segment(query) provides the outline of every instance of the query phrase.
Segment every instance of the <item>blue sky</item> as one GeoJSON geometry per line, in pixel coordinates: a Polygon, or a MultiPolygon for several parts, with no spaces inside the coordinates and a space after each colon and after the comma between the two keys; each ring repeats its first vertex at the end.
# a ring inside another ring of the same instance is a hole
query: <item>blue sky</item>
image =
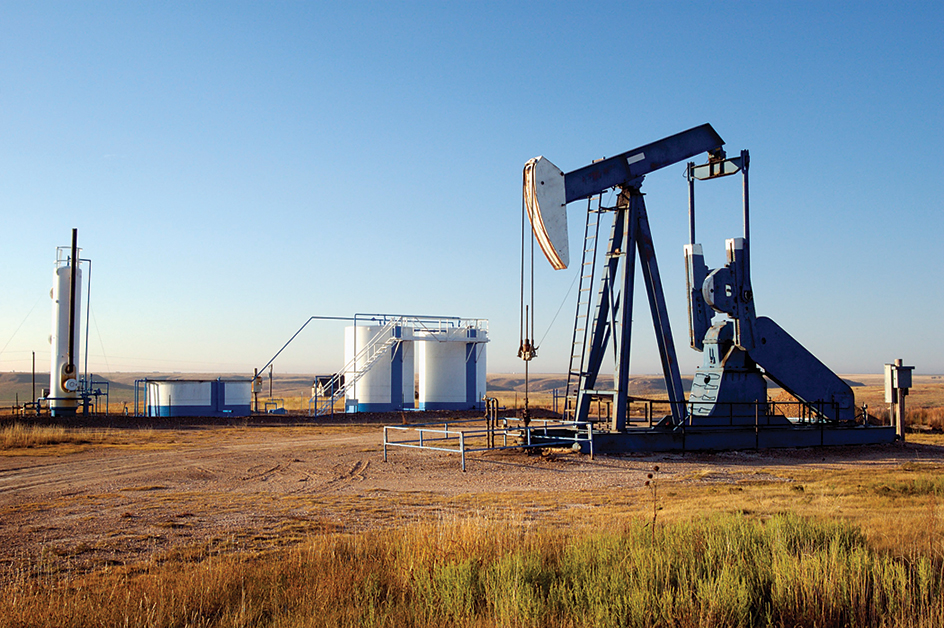
{"type": "MultiPolygon", "coordinates": [[[[751,150],[752,257],[757,313],[771,317],[837,372],[879,372],[882,364],[900,356],[924,373],[944,373],[944,211],[944,48],[942,3],[680,3],[423,3],[3,3],[0,15],[0,199],[4,218],[0,302],[0,371],[28,370],[32,350],[43,368],[48,362],[49,290],[56,247],[67,245],[76,226],[84,256],[93,259],[89,367],[96,373],[131,370],[245,372],[262,365],[309,316],[378,312],[437,314],[490,319],[489,372],[517,372],[521,167],[532,156],[543,155],[566,171],[708,121],[726,141],[729,153],[751,150]]],[[[688,347],[682,247],[687,240],[686,187],[681,164],[650,175],[644,188],[683,374],[692,372],[702,357],[688,347]]],[[[573,321],[573,270],[554,272],[543,262],[536,270],[536,325],[541,346],[533,371],[564,372],[573,321]]],[[[711,268],[723,263],[725,238],[740,236],[740,186],[733,178],[698,186],[698,235],[711,268]]],[[[339,323],[312,324],[275,364],[276,372],[322,373],[341,367],[343,340],[339,323]]],[[[632,371],[652,374],[660,368],[643,294],[638,293],[632,371]]],[[[573,247],[586,207],[575,202],[569,211],[573,247]]]]}

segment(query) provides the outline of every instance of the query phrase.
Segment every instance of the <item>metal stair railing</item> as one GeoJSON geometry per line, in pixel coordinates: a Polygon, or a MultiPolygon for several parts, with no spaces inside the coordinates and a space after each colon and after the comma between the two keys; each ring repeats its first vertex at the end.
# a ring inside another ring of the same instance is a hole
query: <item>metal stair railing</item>
{"type": "Polygon", "coordinates": [[[325,387],[333,391],[331,397],[325,396],[322,401],[316,401],[314,416],[320,416],[332,413],[335,404],[338,399],[346,395],[347,390],[352,387],[362,378],[379,359],[388,353],[393,346],[400,342],[400,338],[391,335],[381,342],[385,335],[395,327],[403,324],[402,317],[397,317],[389,320],[359,352],[337,373],[329,381],[325,387]],[[366,357],[366,361],[361,369],[357,369],[357,363],[366,357]]]}
{"type": "Polygon", "coordinates": [[[580,276],[570,359],[563,417],[567,418],[574,412],[576,403],[576,390],[584,371],[585,349],[590,326],[589,322],[593,299],[593,291],[597,253],[597,241],[599,233],[599,223],[601,212],[601,197],[597,196],[599,209],[593,210],[591,205],[593,198],[588,199],[588,205],[581,264],[579,271],[580,276]]]}

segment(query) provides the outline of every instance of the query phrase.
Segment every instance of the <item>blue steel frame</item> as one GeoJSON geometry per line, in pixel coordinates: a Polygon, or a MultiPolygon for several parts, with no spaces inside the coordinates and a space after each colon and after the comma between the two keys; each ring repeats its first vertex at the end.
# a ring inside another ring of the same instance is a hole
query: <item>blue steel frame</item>
{"type": "Polygon", "coordinates": [[[626,427],[634,278],[636,253],[638,251],[663,369],[663,374],[671,403],[673,424],[682,424],[686,417],[685,399],[660,276],[643,195],[640,190],[645,175],[705,152],[717,155],[725,143],[709,124],[705,124],[565,174],[566,203],[598,194],[614,186],[622,190],[616,207],[607,254],[607,261],[601,279],[589,343],[583,348],[587,354],[581,371],[574,419],[578,422],[587,421],[591,400],[598,395],[613,396],[611,428],[620,432],[626,427]],[[609,341],[614,342],[615,374],[613,390],[596,390],[596,384],[609,341]]]}
{"type": "Polygon", "coordinates": [[[756,316],[750,274],[749,151],[742,150],[739,157],[721,160],[715,159],[704,165],[688,164],[690,233],[686,256],[687,277],[689,294],[689,332],[692,348],[706,352],[706,361],[696,372],[690,396],[694,415],[727,414],[723,405],[753,403],[761,392],[766,398],[766,385],[757,366],[761,367],[764,375],[816,411],[821,420],[851,423],[855,418],[855,401],[852,388],[770,318],[756,316]],[[743,238],[728,240],[726,244],[728,261],[724,267],[712,270],[707,267],[695,241],[694,196],[694,181],[720,178],[741,172],[743,180],[743,238]],[[735,350],[723,356],[712,356],[705,346],[710,337],[718,338],[724,326],[731,330],[729,341],[735,350]],[[727,321],[711,327],[712,311],[727,314],[727,321]],[[713,305],[706,300],[706,290],[712,294],[713,305]],[[763,391],[753,390],[760,385],[763,391]]]}

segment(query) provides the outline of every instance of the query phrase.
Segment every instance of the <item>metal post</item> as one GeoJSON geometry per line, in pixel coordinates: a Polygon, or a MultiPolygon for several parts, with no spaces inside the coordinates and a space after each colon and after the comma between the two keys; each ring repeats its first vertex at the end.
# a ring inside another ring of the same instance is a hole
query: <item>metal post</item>
{"type": "MultiPolygon", "coordinates": [[[[91,386],[88,373],[89,327],[91,317],[90,310],[90,305],[91,301],[90,294],[91,287],[92,265],[91,260],[87,260],[88,275],[86,279],[86,328],[84,352],[84,360],[85,364],[84,368],[86,384],[88,390],[91,386]]],[[[107,406],[106,413],[107,415],[107,406]]]]}
{"type": "Polygon", "coordinates": [[[632,197],[636,202],[634,209],[637,223],[636,238],[654,328],[658,345],[666,389],[671,402],[670,407],[673,423],[677,425],[685,421],[685,406],[680,404],[685,398],[664,295],[653,243],[651,231],[642,194],[632,197]]]}
{"type": "Polygon", "coordinates": [[[755,401],[755,449],[759,449],[759,403],[755,401]]]}
{"type": "Polygon", "coordinates": [[[253,412],[258,413],[258,393],[256,390],[256,383],[258,375],[258,369],[254,368],[253,375],[252,389],[253,399],[253,412]]]}
{"type": "Polygon", "coordinates": [[[383,461],[387,463],[387,452],[388,434],[388,430],[387,426],[384,426],[383,454],[383,461]]]}
{"type": "Polygon", "coordinates": [[[749,209],[749,177],[748,173],[749,167],[749,153],[746,149],[741,151],[741,169],[743,177],[743,218],[744,230],[745,252],[749,251],[750,230],[749,209]]]}
{"type": "Polygon", "coordinates": [[[77,229],[72,229],[71,266],[70,297],[69,328],[69,361],[65,371],[72,377],[77,378],[74,357],[75,337],[74,330],[76,313],[75,308],[76,285],[78,264],[77,253],[77,229]]]}
{"type": "Polygon", "coordinates": [[[486,445],[489,449],[494,447],[494,435],[491,418],[490,417],[490,403],[487,397],[486,400],[486,413],[485,417],[486,429],[486,445]]]}
{"type": "MultiPolygon", "coordinates": [[[[894,403],[896,419],[895,428],[896,426],[896,434],[899,440],[904,441],[905,437],[904,423],[905,413],[905,391],[897,386],[898,382],[896,377],[895,384],[895,399],[894,403]]],[[[903,359],[896,359],[894,363],[896,371],[903,366],[903,359]]]]}
{"type": "Polygon", "coordinates": [[[635,266],[637,242],[637,230],[640,211],[642,197],[638,187],[624,187],[620,195],[617,205],[627,214],[622,235],[624,260],[622,271],[622,278],[618,307],[620,311],[612,313],[616,327],[611,334],[611,339],[614,344],[616,362],[613,375],[615,394],[612,407],[612,415],[607,409],[611,419],[611,430],[616,431],[625,431],[627,416],[627,399],[630,365],[630,352],[633,306],[635,266]]]}
{"type": "Polygon", "coordinates": [[[459,431],[459,436],[460,440],[461,460],[461,467],[463,472],[467,471],[466,470],[466,462],[464,438],[464,432],[459,431]]]}
{"type": "Polygon", "coordinates": [[[820,415],[819,425],[820,427],[820,434],[821,438],[820,442],[820,446],[824,446],[824,434],[825,422],[822,418],[822,415],[820,415]]]}
{"type": "Polygon", "coordinates": [[[689,244],[695,244],[695,214],[694,185],[695,179],[693,175],[695,164],[694,162],[688,162],[686,173],[686,177],[688,181],[689,201],[689,244]]]}

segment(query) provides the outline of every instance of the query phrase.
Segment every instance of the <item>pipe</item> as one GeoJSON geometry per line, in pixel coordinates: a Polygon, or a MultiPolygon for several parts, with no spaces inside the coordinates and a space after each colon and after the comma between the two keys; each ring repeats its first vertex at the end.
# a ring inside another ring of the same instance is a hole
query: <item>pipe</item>
{"type": "MultiPolygon", "coordinates": [[[[86,260],[88,267],[88,275],[86,279],[86,323],[84,353],[84,371],[86,390],[91,390],[91,381],[88,374],[88,361],[89,339],[89,326],[91,317],[90,310],[90,292],[91,284],[92,264],[90,259],[86,260]]],[[[79,259],[79,263],[84,260],[79,259]]]]}
{"type": "Polygon", "coordinates": [[[69,331],[69,360],[65,370],[68,375],[74,376],[75,370],[74,352],[75,344],[75,305],[76,285],[78,261],[77,256],[77,229],[72,229],[72,238],[71,257],[70,261],[71,267],[70,294],[69,331]]]}
{"type": "Polygon", "coordinates": [[[259,372],[263,371],[270,366],[281,353],[301,332],[312,320],[354,320],[349,317],[314,316],[312,316],[306,321],[262,368],[255,371],[259,372]]]}
{"type": "Polygon", "coordinates": [[[744,243],[745,241],[744,249],[748,263],[749,269],[750,252],[750,229],[749,206],[749,179],[748,175],[749,165],[749,153],[746,149],[741,151],[741,168],[743,175],[743,203],[744,243]]]}
{"type": "Polygon", "coordinates": [[[695,244],[695,210],[694,197],[695,193],[694,184],[695,180],[694,175],[695,162],[688,162],[687,166],[686,175],[688,182],[689,201],[688,205],[689,211],[689,244],[695,244]]]}

